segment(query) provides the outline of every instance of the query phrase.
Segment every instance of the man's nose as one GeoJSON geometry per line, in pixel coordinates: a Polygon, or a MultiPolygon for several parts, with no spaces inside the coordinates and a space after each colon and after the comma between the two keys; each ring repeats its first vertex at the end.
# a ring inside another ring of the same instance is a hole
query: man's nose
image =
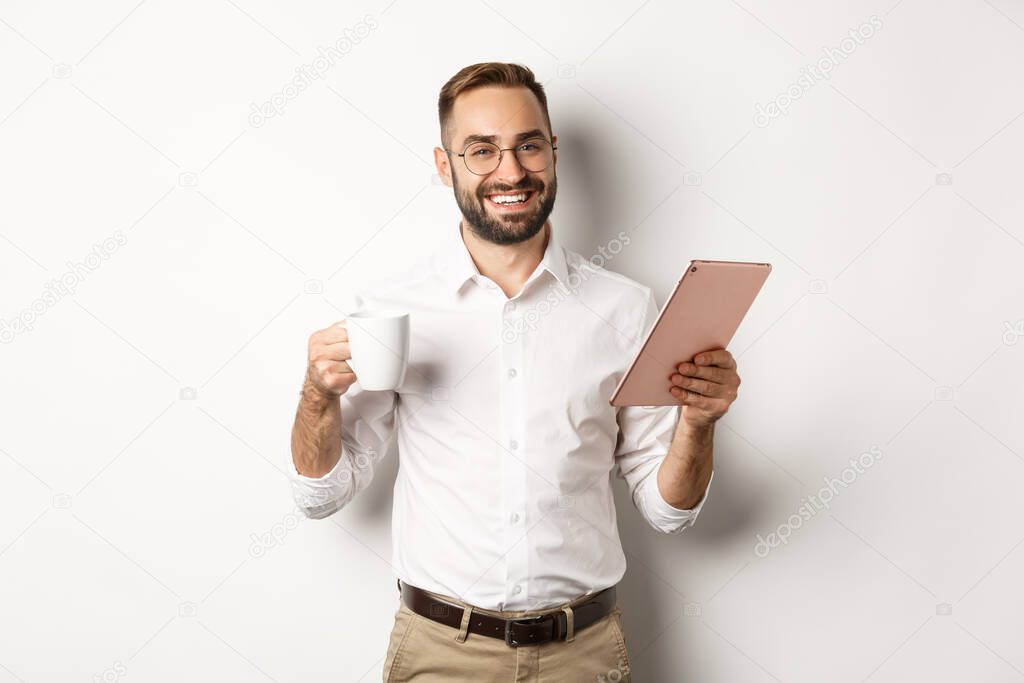
{"type": "Polygon", "coordinates": [[[494,172],[497,178],[513,185],[518,183],[526,174],[525,170],[520,164],[513,150],[506,150],[501,153],[500,165],[494,172]]]}

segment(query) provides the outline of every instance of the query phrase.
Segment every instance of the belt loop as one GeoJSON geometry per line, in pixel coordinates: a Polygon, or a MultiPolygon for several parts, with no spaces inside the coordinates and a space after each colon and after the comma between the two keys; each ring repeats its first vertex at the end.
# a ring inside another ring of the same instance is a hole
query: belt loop
{"type": "Polygon", "coordinates": [[[572,607],[566,606],[561,609],[565,613],[567,625],[566,642],[572,642],[574,639],[574,613],[572,607]]]}
{"type": "Polygon", "coordinates": [[[464,605],[462,619],[459,632],[455,639],[457,642],[461,643],[465,641],[468,634],[468,629],[472,612],[472,606],[468,605],[464,605]]]}

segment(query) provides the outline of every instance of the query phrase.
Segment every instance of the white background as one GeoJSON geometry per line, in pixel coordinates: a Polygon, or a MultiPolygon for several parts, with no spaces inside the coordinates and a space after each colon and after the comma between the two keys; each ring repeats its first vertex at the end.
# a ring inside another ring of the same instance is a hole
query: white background
{"type": "Polygon", "coordinates": [[[623,230],[632,242],[607,266],[654,287],[661,303],[689,258],[770,261],[775,270],[731,346],[743,374],[741,397],[717,429],[715,488],[696,528],[671,538],[646,527],[618,484],[619,522],[630,565],[620,596],[637,681],[1024,681],[1024,425],[1023,159],[1024,155],[1024,6],[1012,1],[514,3],[275,3],[259,0],[105,2],[3,2],[0,8],[0,315],[9,326],[37,301],[30,330],[5,332],[0,365],[0,681],[378,681],[397,598],[390,566],[390,494],[398,459],[387,457],[370,489],[328,522],[300,519],[283,476],[308,334],[342,317],[354,286],[417,260],[459,217],[450,190],[433,181],[437,90],[462,65],[489,60],[525,62],[547,86],[560,157],[555,227],[564,243],[587,257],[623,230]],[[325,48],[366,20],[375,27],[277,115],[253,126],[249,107],[268,100],[325,48]],[[762,558],[756,538],[780,529],[825,482],[874,445],[883,456],[762,558]],[[882,26],[792,100],[788,113],[756,126],[753,115],[874,15],[882,26]],[[125,241],[77,280],[74,291],[45,303],[45,288],[118,233],[125,241]]]}

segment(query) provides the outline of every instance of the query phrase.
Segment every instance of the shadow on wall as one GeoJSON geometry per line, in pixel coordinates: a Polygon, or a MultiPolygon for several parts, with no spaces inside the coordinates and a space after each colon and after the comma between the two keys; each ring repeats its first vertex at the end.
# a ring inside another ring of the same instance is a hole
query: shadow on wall
{"type": "Polygon", "coordinates": [[[631,160],[627,158],[616,158],[617,148],[604,145],[599,135],[590,132],[588,120],[584,118],[567,120],[561,116],[566,132],[559,135],[559,160],[558,165],[559,193],[551,220],[555,231],[564,245],[586,257],[592,256],[595,245],[605,244],[625,227],[615,222],[616,209],[622,202],[622,194],[628,191],[627,179],[639,177],[639,169],[631,168],[631,160]],[[571,206],[571,213],[562,213],[571,206]]]}
{"type": "Polygon", "coordinates": [[[707,502],[694,526],[677,535],[665,535],[651,528],[634,507],[625,482],[617,478],[613,487],[616,503],[618,526],[627,561],[627,571],[620,585],[619,597],[631,666],[637,680],[666,680],[687,679],[697,671],[686,664],[695,657],[692,649],[694,640],[680,638],[681,628],[699,628],[697,618],[683,622],[686,603],[705,604],[711,596],[697,591],[694,579],[702,562],[728,555],[726,549],[747,543],[752,545],[754,534],[770,500],[780,494],[769,489],[779,480],[772,479],[757,487],[744,487],[742,452],[730,453],[719,438],[716,444],[715,477],[707,502]]]}

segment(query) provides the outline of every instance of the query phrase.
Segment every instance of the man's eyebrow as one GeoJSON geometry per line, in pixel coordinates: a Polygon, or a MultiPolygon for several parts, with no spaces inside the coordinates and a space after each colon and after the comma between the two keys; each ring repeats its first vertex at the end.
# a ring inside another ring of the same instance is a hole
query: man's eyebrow
{"type": "MultiPolygon", "coordinates": [[[[463,144],[464,147],[475,142],[487,142],[497,144],[497,136],[493,135],[487,135],[473,134],[467,136],[463,144]]],[[[544,131],[536,128],[531,130],[519,133],[516,137],[516,142],[536,137],[541,137],[546,139],[544,131]]]]}

